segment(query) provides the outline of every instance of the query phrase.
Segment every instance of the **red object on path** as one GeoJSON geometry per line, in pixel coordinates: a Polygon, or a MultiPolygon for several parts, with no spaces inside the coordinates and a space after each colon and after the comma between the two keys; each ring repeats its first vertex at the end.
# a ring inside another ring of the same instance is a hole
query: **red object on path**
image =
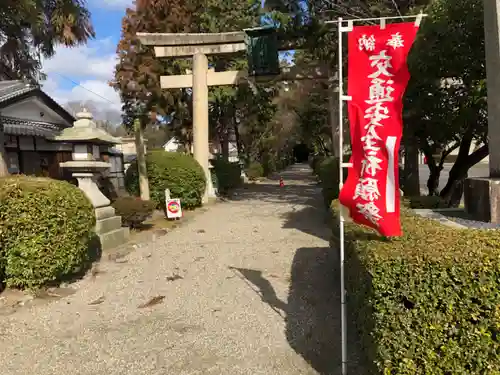
{"type": "Polygon", "coordinates": [[[382,29],[379,25],[369,26],[355,26],[348,36],[348,95],[351,99],[348,103],[352,151],[348,176],[339,195],[340,203],[349,209],[350,215],[354,222],[376,229],[383,236],[401,236],[398,155],[403,126],[402,119],[402,100],[410,76],[408,70],[406,60],[419,28],[413,22],[388,24],[382,29]]]}
{"type": "Polygon", "coordinates": [[[284,182],[282,177],[280,175],[279,185],[280,187],[284,187],[284,182]]]}

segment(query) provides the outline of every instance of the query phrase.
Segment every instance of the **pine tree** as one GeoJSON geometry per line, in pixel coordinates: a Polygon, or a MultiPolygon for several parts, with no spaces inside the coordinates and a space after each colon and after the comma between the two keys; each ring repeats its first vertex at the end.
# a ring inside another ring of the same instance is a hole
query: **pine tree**
{"type": "Polygon", "coordinates": [[[54,55],[56,44],[63,44],[67,46],[73,46],[86,43],[88,39],[94,37],[94,31],[90,19],[90,13],[87,8],[85,0],[61,0],[57,1],[45,0],[0,0],[0,46],[0,79],[26,79],[32,81],[38,81],[41,57],[48,58],[54,55]]]}

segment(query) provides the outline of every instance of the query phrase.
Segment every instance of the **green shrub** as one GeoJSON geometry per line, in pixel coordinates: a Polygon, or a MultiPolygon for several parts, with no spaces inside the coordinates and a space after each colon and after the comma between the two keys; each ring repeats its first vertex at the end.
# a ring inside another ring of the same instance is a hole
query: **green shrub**
{"type": "Polygon", "coordinates": [[[137,197],[119,197],[114,201],[112,205],[115,209],[118,216],[121,216],[123,225],[133,228],[139,227],[145,220],[151,216],[155,208],[155,203],[149,201],[145,201],[137,197]]]}
{"type": "Polygon", "coordinates": [[[262,156],[261,161],[261,165],[263,170],[262,175],[263,176],[270,176],[270,175],[278,170],[277,165],[277,156],[273,154],[268,153],[264,153],[262,156]]]}
{"type": "MultiPolygon", "coordinates": [[[[317,167],[318,171],[318,177],[321,183],[323,196],[325,205],[328,208],[333,200],[338,198],[339,192],[339,165],[338,158],[334,157],[328,157],[323,159],[317,167]]],[[[347,177],[348,168],[344,168],[344,183],[347,177]]],[[[345,155],[344,160],[346,163],[349,159],[350,155],[345,155]]]]}
{"type": "Polygon", "coordinates": [[[276,172],[282,171],[287,167],[292,164],[292,160],[291,156],[287,153],[283,152],[283,153],[274,154],[270,153],[264,153],[261,160],[263,169],[263,176],[269,176],[276,172]]]}
{"type": "Polygon", "coordinates": [[[331,203],[334,199],[338,198],[339,192],[339,180],[338,159],[333,157],[328,157],[321,162],[318,167],[318,177],[321,183],[323,199],[326,207],[329,207],[331,203]]]}
{"type": "Polygon", "coordinates": [[[281,171],[288,167],[289,166],[294,162],[293,156],[287,153],[282,153],[284,154],[279,155],[275,163],[276,171],[281,171]]]}
{"type": "MultiPolygon", "coordinates": [[[[146,159],[147,170],[149,182],[151,200],[155,203],[157,208],[165,209],[165,189],[170,189],[171,197],[180,199],[184,209],[192,209],[200,206],[206,185],[206,180],[204,172],[202,168],[199,164],[192,156],[181,153],[173,152],[168,152],[161,150],[153,150],[147,154],[146,159]]],[[[133,195],[139,196],[139,186],[137,164],[135,160],[127,170],[125,177],[125,184],[128,192],[133,195]]]]}
{"type": "Polygon", "coordinates": [[[213,170],[215,174],[217,181],[217,186],[219,193],[223,194],[227,192],[240,186],[242,182],[241,175],[241,168],[239,162],[230,162],[226,160],[222,159],[212,159],[213,170]]]}
{"type": "MultiPolygon", "coordinates": [[[[346,258],[346,282],[349,313],[362,337],[361,345],[370,373],[388,375],[500,374],[500,232],[493,230],[459,230],[447,227],[437,222],[414,215],[410,210],[402,208],[402,223],[404,234],[401,238],[383,239],[370,230],[351,223],[346,223],[345,230],[346,258]]],[[[338,237],[338,226],[333,234],[338,237]]],[[[338,216],[337,210],[334,206],[334,214],[338,216]]]]}
{"type": "Polygon", "coordinates": [[[84,269],[90,259],[89,248],[94,237],[95,215],[93,207],[80,189],[66,182],[43,178],[17,176],[0,179],[0,245],[4,279],[8,287],[35,288],[61,279],[84,269]]]}
{"type": "Polygon", "coordinates": [[[256,162],[251,162],[247,168],[246,168],[245,172],[247,176],[250,180],[255,180],[264,176],[264,169],[262,165],[260,163],[256,162]]]}
{"type": "Polygon", "coordinates": [[[405,197],[404,202],[405,206],[415,209],[429,209],[446,208],[448,207],[447,202],[438,196],[417,196],[413,197],[405,197]]]}
{"type": "Polygon", "coordinates": [[[217,176],[215,171],[214,168],[210,168],[210,175],[212,184],[214,188],[218,190],[219,188],[219,184],[217,176]]]}
{"type": "Polygon", "coordinates": [[[311,160],[311,168],[313,169],[313,173],[317,176],[319,176],[319,171],[320,173],[319,167],[321,163],[325,160],[326,156],[322,155],[315,155],[311,160]]]}

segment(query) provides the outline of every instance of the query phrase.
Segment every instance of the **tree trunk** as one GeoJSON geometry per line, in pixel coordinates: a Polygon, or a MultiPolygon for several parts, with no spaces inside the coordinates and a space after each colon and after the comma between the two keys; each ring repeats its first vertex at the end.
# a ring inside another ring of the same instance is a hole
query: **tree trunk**
{"type": "MultiPolygon", "coordinates": [[[[332,155],[338,158],[340,155],[340,151],[338,141],[339,143],[339,135],[338,112],[336,100],[337,98],[333,87],[330,87],[329,90],[330,92],[328,104],[329,110],[329,119],[331,130],[331,135],[332,145],[331,152],[332,150],[332,155]]],[[[324,145],[322,144],[323,149],[325,149],[324,145]]]]}
{"type": "MultiPolygon", "coordinates": [[[[330,156],[330,153],[325,143],[321,137],[322,136],[318,136],[317,139],[322,151],[322,155],[323,154],[326,156],[330,156]]],[[[339,152],[337,155],[333,154],[333,156],[338,157],[340,157],[339,152]]],[[[338,146],[336,150],[335,152],[337,152],[339,150],[338,146]]],[[[336,149],[334,148],[333,148],[334,150],[336,149]]]]}
{"type": "Polygon", "coordinates": [[[464,176],[455,182],[455,185],[452,191],[450,198],[448,202],[448,206],[451,208],[456,208],[460,205],[464,191],[465,181],[468,176],[468,175],[467,171],[464,176]]]}
{"type": "MultiPolygon", "coordinates": [[[[452,197],[456,202],[456,194],[454,196],[454,191],[461,181],[466,179],[470,168],[486,157],[489,153],[489,149],[488,145],[484,145],[470,155],[468,155],[463,152],[461,157],[462,147],[461,147],[456,161],[449,173],[449,178],[445,187],[441,190],[440,195],[442,198],[452,203],[452,197]]],[[[467,154],[468,152],[468,146],[467,148],[467,154]]]]}
{"type": "Polygon", "coordinates": [[[427,166],[429,169],[429,177],[427,181],[428,195],[433,196],[439,195],[439,180],[441,172],[443,168],[444,158],[441,159],[439,164],[436,164],[433,155],[431,148],[426,145],[422,146],[422,150],[427,160],[427,166]]]}
{"type": "Polygon", "coordinates": [[[134,124],[135,136],[135,141],[137,158],[137,162],[139,179],[140,195],[142,200],[150,200],[149,182],[148,180],[145,151],[143,129],[143,125],[141,119],[136,119],[134,124]]]}
{"type": "Polygon", "coordinates": [[[452,195],[455,188],[457,184],[467,173],[470,166],[468,166],[467,160],[469,156],[470,145],[471,145],[473,138],[473,131],[472,126],[469,126],[466,131],[461,141],[457,158],[454,164],[449,173],[449,178],[446,185],[441,192],[440,195],[444,200],[450,201],[452,195]]]}
{"type": "Polygon", "coordinates": [[[404,172],[405,179],[404,188],[404,196],[420,196],[419,164],[418,155],[419,150],[417,146],[417,142],[413,136],[408,134],[404,138],[405,157],[404,172]]]}
{"type": "Polygon", "coordinates": [[[4,129],[3,125],[0,119],[0,177],[4,177],[9,175],[7,161],[7,156],[5,148],[5,138],[4,129]]]}
{"type": "Polygon", "coordinates": [[[442,169],[442,168],[435,167],[435,168],[430,169],[430,172],[429,177],[427,182],[428,194],[430,196],[434,196],[439,195],[439,181],[442,169]]]}
{"type": "Polygon", "coordinates": [[[229,141],[228,132],[223,132],[223,134],[221,134],[221,155],[224,161],[229,161],[229,141]]]}
{"type": "Polygon", "coordinates": [[[235,120],[234,125],[234,134],[237,147],[238,158],[240,161],[241,162],[242,161],[243,153],[243,147],[239,130],[238,125],[235,120]]]}

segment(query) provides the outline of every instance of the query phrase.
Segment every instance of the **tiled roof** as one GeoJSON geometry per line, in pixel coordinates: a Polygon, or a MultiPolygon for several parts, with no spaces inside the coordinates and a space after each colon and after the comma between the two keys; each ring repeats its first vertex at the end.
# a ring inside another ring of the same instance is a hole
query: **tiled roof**
{"type": "Polygon", "coordinates": [[[64,128],[64,126],[47,122],[35,121],[21,119],[3,116],[0,116],[0,121],[4,126],[4,130],[5,134],[11,135],[28,136],[36,136],[51,139],[58,135],[64,128]]]}
{"type": "Polygon", "coordinates": [[[30,85],[24,82],[20,81],[0,81],[0,102],[8,100],[21,95],[28,92],[35,90],[37,87],[33,85],[30,85]]]}

